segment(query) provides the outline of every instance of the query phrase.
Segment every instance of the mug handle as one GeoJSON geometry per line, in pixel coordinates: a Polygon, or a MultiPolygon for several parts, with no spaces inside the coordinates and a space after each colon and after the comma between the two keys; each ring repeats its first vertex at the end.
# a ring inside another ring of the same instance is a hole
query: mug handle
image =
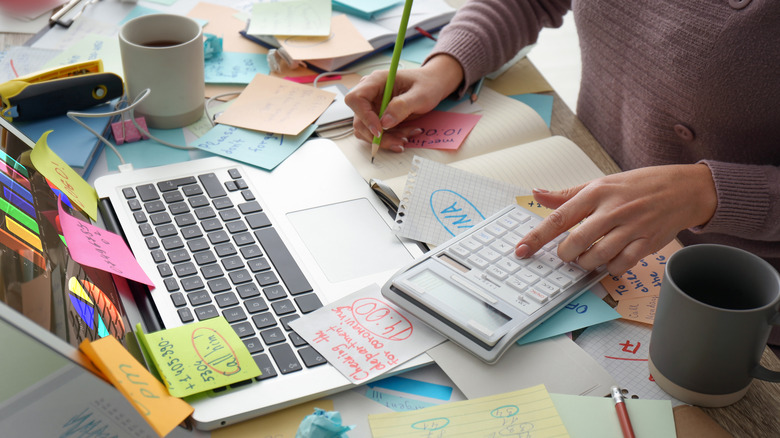
{"type": "MultiPolygon", "coordinates": [[[[762,380],[772,382],[780,382],[780,371],[773,371],[766,368],[760,365],[757,365],[752,372],[753,377],[762,380]]],[[[780,313],[777,313],[770,323],[775,326],[780,326],[780,313]]]]}

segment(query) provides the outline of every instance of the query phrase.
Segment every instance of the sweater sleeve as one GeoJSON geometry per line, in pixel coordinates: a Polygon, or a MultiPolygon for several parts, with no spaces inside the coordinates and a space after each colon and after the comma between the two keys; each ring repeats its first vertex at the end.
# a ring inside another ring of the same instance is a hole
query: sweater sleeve
{"type": "Polygon", "coordinates": [[[571,0],[470,0],[458,10],[449,24],[442,29],[436,45],[426,61],[435,55],[445,53],[454,57],[464,69],[464,80],[457,93],[462,96],[465,92],[468,86],[487,74],[496,70],[513,57],[523,48],[536,42],[542,27],[560,27],[563,22],[563,17],[571,7],[571,0]]]}
{"type": "Polygon", "coordinates": [[[769,165],[759,165],[739,164],[705,160],[700,161],[709,166],[715,183],[718,204],[715,213],[709,222],[703,226],[690,230],[696,233],[718,233],[758,241],[780,241],[780,168],[769,165]]]}

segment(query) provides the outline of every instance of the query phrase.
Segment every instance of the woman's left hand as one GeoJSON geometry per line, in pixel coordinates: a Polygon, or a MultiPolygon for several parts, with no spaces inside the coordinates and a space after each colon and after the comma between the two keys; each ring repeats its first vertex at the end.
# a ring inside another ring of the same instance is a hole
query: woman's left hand
{"type": "Polygon", "coordinates": [[[535,201],[555,210],[516,245],[515,254],[519,257],[529,257],[554,238],[584,220],[581,224],[558,245],[558,256],[565,262],[575,262],[588,271],[606,263],[610,275],[620,275],[632,267],[642,258],[660,249],[672,240],[681,230],[706,224],[714,214],[717,203],[716,190],[709,167],[703,164],[648,167],[606,176],[573,188],[557,191],[534,190],[535,201]]]}

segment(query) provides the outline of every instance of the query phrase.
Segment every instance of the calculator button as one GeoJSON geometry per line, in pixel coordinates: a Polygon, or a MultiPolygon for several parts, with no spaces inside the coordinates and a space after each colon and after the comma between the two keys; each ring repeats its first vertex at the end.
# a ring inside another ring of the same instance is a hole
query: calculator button
{"type": "Polygon", "coordinates": [[[525,296],[538,303],[541,304],[545,303],[547,301],[548,297],[547,295],[541,292],[534,288],[532,288],[527,291],[525,296]]]}
{"type": "Polygon", "coordinates": [[[480,269],[485,269],[490,263],[486,260],[476,255],[472,255],[466,260],[473,266],[480,269]]]}
{"type": "Polygon", "coordinates": [[[499,237],[506,233],[507,230],[501,225],[496,223],[494,223],[485,227],[485,230],[494,236],[499,237]]]}
{"type": "Polygon", "coordinates": [[[551,298],[558,294],[561,291],[558,287],[551,283],[546,280],[543,280],[534,286],[536,290],[546,295],[551,298]]]}
{"type": "Polygon", "coordinates": [[[509,273],[509,274],[513,274],[522,268],[520,265],[511,259],[504,257],[496,263],[496,266],[509,273]]]}
{"type": "Polygon", "coordinates": [[[469,250],[473,252],[475,252],[481,248],[482,244],[473,239],[469,238],[467,238],[461,242],[461,245],[469,250]]]}
{"type": "Polygon", "coordinates": [[[531,217],[530,215],[522,211],[518,210],[513,210],[515,211],[510,212],[509,217],[514,220],[518,222],[520,224],[522,224],[528,221],[531,217]]]}
{"type": "Polygon", "coordinates": [[[539,262],[540,261],[536,261],[528,265],[527,268],[534,273],[541,277],[544,277],[548,275],[552,272],[552,269],[543,263],[539,262]]]}
{"type": "Polygon", "coordinates": [[[467,258],[471,253],[469,250],[464,247],[460,245],[456,245],[454,246],[449,248],[449,252],[458,258],[463,259],[467,258]]]}
{"type": "Polygon", "coordinates": [[[575,281],[585,276],[586,272],[580,267],[573,263],[569,263],[558,271],[565,274],[570,278],[575,281]]]}
{"type": "Polygon", "coordinates": [[[514,251],[514,246],[508,243],[503,240],[497,240],[490,245],[491,249],[503,255],[506,255],[514,251]]]}
{"type": "Polygon", "coordinates": [[[515,275],[516,277],[528,285],[531,285],[535,283],[539,280],[539,276],[527,269],[523,269],[515,275]]]}
{"type": "Polygon", "coordinates": [[[500,225],[506,230],[510,230],[516,227],[519,223],[518,221],[514,219],[510,216],[504,216],[500,218],[499,218],[496,223],[500,225]]]}
{"type": "Polygon", "coordinates": [[[515,276],[511,276],[504,282],[508,285],[514,289],[519,292],[524,292],[527,288],[527,284],[522,281],[516,277],[515,276]]]}
{"type": "Polygon", "coordinates": [[[504,280],[509,277],[508,276],[509,274],[496,266],[489,266],[485,271],[486,273],[495,278],[499,280],[504,280]]]}
{"type": "Polygon", "coordinates": [[[565,275],[561,273],[556,272],[551,275],[547,277],[547,281],[562,289],[568,287],[572,282],[570,278],[565,275]]]}
{"type": "Polygon", "coordinates": [[[549,267],[553,269],[556,269],[563,265],[564,263],[558,256],[553,253],[545,252],[541,255],[540,260],[549,267]]]}
{"type": "Polygon", "coordinates": [[[484,248],[478,252],[477,255],[491,263],[495,262],[501,258],[502,254],[499,253],[489,248],[484,248]]]}
{"type": "Polygon", "coordinates": [[[491,234],[484,230],[479,230],[473,234],[473,238],[477,241],[483,244],[488,244],[494,240],[494,238],[491,234]]]}

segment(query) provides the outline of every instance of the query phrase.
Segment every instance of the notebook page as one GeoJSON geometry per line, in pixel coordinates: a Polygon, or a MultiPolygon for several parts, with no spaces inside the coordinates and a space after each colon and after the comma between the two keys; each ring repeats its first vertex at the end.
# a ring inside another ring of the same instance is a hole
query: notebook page
{"type": "MultiPolygon", "coordinates": [[[[465,160],[450,163],[450,166],[475,174],[489,177],[511,185],[526,188],[529,192],[533,188],[544,188],[550,190],[556,190],[577,185],[605,175],[577,145],[564,137],[554,136],[532,142],[469,158],[465,160]]],[[[402,193],[408,176],[405,175],[383,181],[398,194],[402,193]]]]}
{"type": "Polygon", "coordinates": [[[528,105],[483,87],[478,103],[483,109],[478,114],[484,115],[457,152],[428,149],[408,149],[402,153],[379,150],[372,164],[370,145],[352,136],[335,141],[366,181],[372,178],[384,180],[400,176],[404,177],[409,172],[413,157],[416,155],[442,163],[450,163],[493,151],[538,140],[550,136],[549,130],[541,117],[528,105]]]}

